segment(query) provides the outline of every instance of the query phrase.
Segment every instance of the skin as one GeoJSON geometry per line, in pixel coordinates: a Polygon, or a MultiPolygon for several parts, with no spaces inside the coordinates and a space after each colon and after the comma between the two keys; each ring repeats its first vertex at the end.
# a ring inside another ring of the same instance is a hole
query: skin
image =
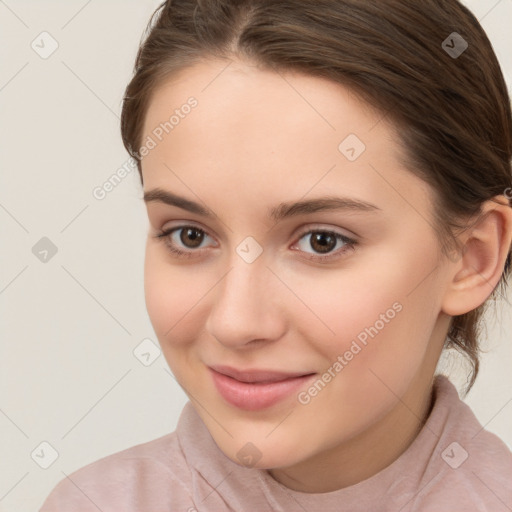
{"type": "Polygon", "coordinates": [[[145,293],[148,313],[168,364],[221,450],[238,464],[237,452],[250,441],[262,455],[254,467],[265,469],[280,483],[303,492],[327,492],[354,484],[372,476],[395,460],[413,441],[432,407],[432,380],[451,316],[476,308],[488,297],[499,279],[512,236],[512,215],[504,200],[484,204],[484,219],[461,239],[466,245],[465,257],[442,259],[436,233],[432,227],[432,189],[400,164],[400,152],[394,127],[347,89],[330,81],[300,74],[265,71],[244,60],[220,61],[212,59],[197,63],[162,84],[153,95],[146,115],[142,141],[192,95],[199,104],[142,159],[144,193],[158,187],[202,204],[216,215],[212,219],[155,201],[146,202],[149,223],[145,264],[145,293]],[[395,302],[403,307],[307,405],[298,402],[296,393],[268,409],[246,412],[226,403],[216,390],[206,365],[222,364],[241,369],[258,368],[322,375],[366,328],[374,325],[395,302]],[[329,210],[272,222],[266,211],[280,203],[330,195],[341,195],[372,203],[380,209],[370,212],[329,210]],[[309,236],[301,234],[311,227],[336,232],[357,240],[357,246],[342,253],[343,241],[328,247],[339,256],[324,264],[306,259],[312,254],[322,255],[309,236]],[[194,252],[190,259],[172,255],[164,240],[155,236],[165,228],[192,225],[206,232],[199,248],[178,229],[167,241],[183,251],[194,252]],[[352,163],[337,148],[349,133],[358,135],[367,149],[352,163]],[[250,264],[238,255],[236,247],[250,235],[264,251],[250,264]]]}

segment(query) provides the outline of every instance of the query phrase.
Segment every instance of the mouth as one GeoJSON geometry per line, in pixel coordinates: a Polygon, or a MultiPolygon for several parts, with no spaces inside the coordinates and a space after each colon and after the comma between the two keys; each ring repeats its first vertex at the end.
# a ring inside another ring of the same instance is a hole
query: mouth
{"type": "Polygon", "coordinates": [[[227,366],[213,366],[209,368],[216,389],[226,402],[240,409],[254,411],[270,407],[285,399],[297,391],[312,379],[317,374],[312,372],[297,372],[293,373],[259,369],[238,370],[227,366]]]}

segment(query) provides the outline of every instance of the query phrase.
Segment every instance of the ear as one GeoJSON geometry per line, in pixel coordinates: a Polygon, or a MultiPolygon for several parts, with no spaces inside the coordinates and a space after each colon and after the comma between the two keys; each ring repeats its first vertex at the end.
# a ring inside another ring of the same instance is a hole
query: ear
{"type": "Polygon", "coordinates": [[[476,220],[463,234],[459,239],[464,245],[459,259],[453,263],[453,269],[450,274],[451,279],[447,286],[442,305],[442,311],[451,316],[461,315],[477,308],[485,302],[497,285],[501,277],[507,257],[511,249],[512,237],[512,209],[506,196],[501,194],[483,203],[481,211],[476,220]]]}

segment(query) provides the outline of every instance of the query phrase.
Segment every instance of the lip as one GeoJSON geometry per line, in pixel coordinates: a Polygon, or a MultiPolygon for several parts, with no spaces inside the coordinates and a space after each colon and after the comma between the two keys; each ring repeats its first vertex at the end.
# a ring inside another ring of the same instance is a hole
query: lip
{"type": "Polygon", "coordinates": [[[216,388],[221,396],[229,403],[240,409],[252,411],[268,408],[286,398],[303,386],[317,374],[304,372],[288,373],[271,370],[256,369],[240,370],[225,366],[213,366],[209,368],[216,388]]]}

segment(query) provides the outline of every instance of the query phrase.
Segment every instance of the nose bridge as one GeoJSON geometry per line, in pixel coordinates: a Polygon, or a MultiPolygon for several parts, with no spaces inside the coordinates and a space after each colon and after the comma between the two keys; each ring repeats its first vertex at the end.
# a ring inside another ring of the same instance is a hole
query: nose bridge
{"type": "Polygon", "coordinates": [[[268,262],[261,251],[255,258],[254,245],[249,241],[240,243],[229,259],[229,269],[216,288],[206,325],[208,331],[223,344],[233,346],[239,346],[244,345],[254,340],[271,339],[279,335],[280,324],[283,320],[278,318],[279,314],[275,307],[275,288],[272,283],[276,278],[267,267],[268,262]]]}
{"type": "Polygon", "coordinates": [[[246,236],[238,245],[232,249],[228,259],[229,271],[220,285],[222,295],[221,300],[225,300],[229,301],[234,300],[236,304],[242,305],[246,303],[250,304],[256,300],[264,298],[259,296],[260,292],[266,287],[261,285],[269,280],[271,273],[267,267],[268,261],[267,254],[263,249],[262,245],[252,236],[246,236]]]}
{"type": "Polygon", "coordinates": [[[260,296],[259,284],[266,280],[267,276],[264,275],[269,271],[262,262],[248,264],[242,261],[236,261],[237,257],[232,260],[229,272],[226,275],[223,283],[221,283],[219,294],[219,302],[224,302],[232,309],[237,307],[244,308],[248,305],[251,305],[253,313],[258,312],[253,308],[256,304],[256,299],[261,300],[265,298],[260,296]]]}

